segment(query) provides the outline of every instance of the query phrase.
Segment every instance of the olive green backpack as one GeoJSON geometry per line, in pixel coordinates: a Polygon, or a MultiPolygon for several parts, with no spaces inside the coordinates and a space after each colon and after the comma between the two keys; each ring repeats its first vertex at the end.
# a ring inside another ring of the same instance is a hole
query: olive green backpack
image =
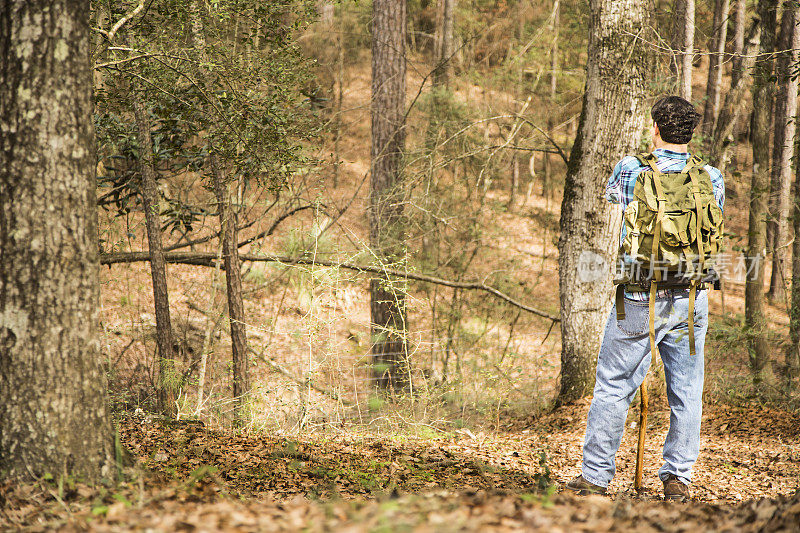
{"type": "Polygon", "coordinates": [[[614,282],[617,286],[616,305],[618,319],[624,319],[624,292],[649,292],[650,328],[651,351],[655,357],[656,351],[654,326],[654,304],[658,288],[690,288],[689,315],[690,354],[695,355],[693,314],[696,290],[718,279],[712,262],[721,249],[723,234],[723,215],[715,197],[710,175],[704,168],[706,162],[693,155],[680,172],[663,172],[658,169],[656,155],[644,154],[637,157],[643,165],[650,167],[638,175],[634,188],[634,198],[625,209],[623,220],[626,233],[620,248],[620,263],[623,267],[621,274],[614,282]]]}

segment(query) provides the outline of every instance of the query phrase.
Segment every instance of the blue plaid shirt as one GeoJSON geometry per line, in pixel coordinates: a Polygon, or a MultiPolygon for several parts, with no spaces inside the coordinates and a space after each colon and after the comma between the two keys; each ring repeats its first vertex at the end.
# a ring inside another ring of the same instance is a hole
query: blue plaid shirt
{"type": "MultiPolygon", "coordinates": [[[[615,167],[606,187],[606,198],[613,203],[621,204],[623,211],[634,198],[634,187],[639,174],[650,167],[642,164],[635,156],[628,156],[621,160],[615,167]]],[[[660,171],[665,172],[682,170],[691,156],[689,153],[681,153],[663,149],[656,149],[653,153],[657,158],[657,165],[660,171]]],[[[724,180],[720,171],[716,168],[706,164],[705,169],[710,176],[716,200],[722,210],[724,206],[725,196],[724,180]]],[[[647,293],[626,293],[626,297],[640,301],[647,300],[649,296],[647,293]]],[[[620,244],[625,237],[625,228],[623,223],[620,238],[620,244]]],[[[658,296],[666,296],[667,290],[658,292],[658,296]]]]}

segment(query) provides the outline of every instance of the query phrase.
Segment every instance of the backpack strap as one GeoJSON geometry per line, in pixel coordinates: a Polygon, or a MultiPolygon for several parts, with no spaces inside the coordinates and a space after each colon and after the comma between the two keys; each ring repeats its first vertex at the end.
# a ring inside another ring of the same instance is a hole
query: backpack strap
{"type": "MultiPolygon", "coordinates": [[[[700,157],[693,155],[687,162],[682,172],[689,175],[691,182],[691,190],[695,203],[697,252],[699,264],[699,268],[701,275],[704,270],[705,263],[701,229],[702,215],[702,206],[700,196],[700,180],[699,173],[706,163],[700,157]]],[[[688,331],[690,356],[696,356],[696,346],[694,326],[694,318],[695,300],[699,283],[699,279],[694,279],[691,283],[688,308],[688,331]]]]}
{"type": "Polygon", "coordinates": [[[624,320],[626,316],[625,312],[624,301],[624,283],[620,283],[616,289],[615,300],[616,316],[618,321],[624,320]]]}
{"type": "MultiPolygon", "coordinates": [[[[665,211],[666,201],[661,180],[662,174],[655,164],[654,158],[648,162],[655,169],[652,177],[657,196],[657,212],[654,231],[650,263],[652,268],[658,257],[658,251],[661,237],[662,221],[665,211]]],[[[653,275],[650,286],[649,305],[649,336],[652,359],[654,364],[659,353],[655,336],[655,301],[657,293],[658,282],[662,280],[661,270],[653,270],[653,275]]]]}
{"type": "Polygon", "coordinates": [[[649,336],[652,364],[654,366],[656,362],[656,358],[659,354],[659,352],[656,341],[655,330],[655,304],[658,281],[652,280],[650,287],[650,291],[648,309],[649,307],[649,336]]]}
{"type": "Polygon", "coordinates": [[[690,356],[694,357],[696,354],[695,344],[694,319],[695,298],[698,286],[698,281],[693,279],[689,295],[688,312],[688,326],[689,346],[690,356]]]}
{"type": "MultiPolygon", "coordinates": [[[[705,265],[704,253],[701,230],[702,220],[702,205],[700,195],[699,169],[695,166],[688,171],[691,182],[691,191],[695,201],[696,227],[696,232],[697,250],[699,265],[699,269],[701,273],[703,272],[705,265]]],[[[691,165],[687,164],[687,168],[691,165]]]]}
{"type": "Polygon", "coordinates": [[[692,170],[701,169],[706,165],[706,162],[701,158],[695,155],[692,155],[687,162],[684,168],[681,172],[687,174],[689,174],[692,170]]]}
{"type": "Polygon", "coordinates": [[[652,153],[642,153],[636,156],[636,157],[643,166],[647,166],[651,167],[653,171],[657,173],[661,173],[657,165],[657,157],[652,153]]]}
{"type": "MultiPolygon", "coordinates": [[[[650,262],[652,268],[653,263],[657,260],[662,228],[662,221],[665,213],[666,199],[661,181],[661,172],[657,170],[653,174],[652,178],[656,193],[657,199],[657,214],[654,224],[654,228],[650,262]]],[[[661,281],[661,272],[657,271],[653,273],[653,281],[661,281]]]]}

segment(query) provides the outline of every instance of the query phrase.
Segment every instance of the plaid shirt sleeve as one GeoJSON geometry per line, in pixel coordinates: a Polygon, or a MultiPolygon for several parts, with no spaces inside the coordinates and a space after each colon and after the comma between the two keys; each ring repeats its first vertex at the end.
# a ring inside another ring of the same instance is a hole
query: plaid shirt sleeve
{"type": "Polygon", "coordinates": [[[628,156],[617,163],[612,174],[607,183],[605,197],[612,203],[622,204],[623,210],[632,200],[636,178],[643,168],[639,160],[633,156],[628,156]]]}
{"type": "Polygon", "coordinates": [[[705,165],[704,170],[706,170],[710,177],[712,184],[716,201],[724,213],[725,191],[724,179],[720,171],[716,168],[709,165],[705,165]]]}

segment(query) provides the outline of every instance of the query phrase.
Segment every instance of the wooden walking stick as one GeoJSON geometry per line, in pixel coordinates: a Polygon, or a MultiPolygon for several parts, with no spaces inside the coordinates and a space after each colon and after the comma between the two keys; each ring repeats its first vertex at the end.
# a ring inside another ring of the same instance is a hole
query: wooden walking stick
{"type": "Polygon", "coordinates": [[[642,488],[642,479],[644,451],[646,425],[649,403],[648,392],[645,379],[640,388],[640,412],[638,434],[638,441],[634,487],[637,492],[641,492],[642,488]]]}

